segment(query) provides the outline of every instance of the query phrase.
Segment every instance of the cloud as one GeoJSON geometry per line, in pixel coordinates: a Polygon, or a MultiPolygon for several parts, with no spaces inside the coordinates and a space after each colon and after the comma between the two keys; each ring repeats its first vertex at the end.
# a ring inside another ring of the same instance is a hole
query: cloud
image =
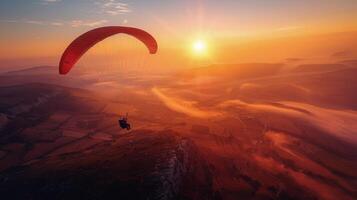
{"type": "Polygon", "coordinates": [[[287,26],[285,27],[281,27],[275,30],[278,31],[280,32],[281,31],[292,31],[304,28],[300,26],[287,26]]]}
{"type": "Polygon", "coordinates": [[[25,19],[21,20],[0,20],[0,22],[7,23],[17,23],[30,24],[37,25],[56,26],[63,26],[65,25],[73,27],[95,27],[100,26],[107,23],[108,21],[103,19],[101,20],[86,21],[82,20],[61,21],[46,21],[34,20],[25,19]]]}
{"type": "Polygon", "coordinates": [[[28,24],[41,25],[45,25],[46,23],[46,22],[38,20],[20,19],[22,20],[16,19],[7,19],[3,20],[0,20],[0,22],[7,23],[23,23],[28,24]]]}
{"type": "Polygon", "coordinates": [[[73,19],[70,23],[69,21],[70,26],[75,27],[79,27],[83,26],[94,27],[102,25],[107,23],[109,21],[105,20],[91,21],[74,20],[73,19]]]}
{"type": "MultiPolygon", "coordinates": [[[[325,132],[349,143],[356,145],[357,143],[357,124],[353,122],[357,121],[357,112],[350,110],[335,110],[302,103],[290,102],[287,101],[277,102],[279,104],[261,104],[247,103],[237,99],[225,101],[219,104],[218,107],[227,109],[236,107],[237,108],[244,108],[252,112],[256,112],[269,113],[269,116],[275,116],[272,114],[276,114],[285,117],[294,118],[294,121],[298,120],[302,120],[306,122],[310,122],[313,126],[317,127],[325,132]]],[[[272,128],[274,125],[274,117],[271,117],[269,123],[272,128]]],[[[281,121],[276,121],[276,126],[280,126],[281,129],[281,121]]]]}
{"type": "Polygon", "coordinates": [[[132,11],[127,3],[123,3],[116,0],[101,0],[103,1],[96,2],[96,4],[101,6],[103,10],[103,14],[104,13],[111,15],[115,15],[124,14],[132,12],[132,11]]]}
{"type": "Polygon", "coordinates": [[[41,0],[40,4],[45,5],[47,5],[55,3],[62,1],[63,0],[41,0]]]}
{"type": "Polygon", "coordinates": [[[0,20],[0,22],[7,23],[20,23],[31,24],[40,25],[44,25],[45,23],[44,21],[34,20],[23,19],[21,20],[13,19],[15,20],[0,20]]]}
{"type": "Polygon", "coordinates": [[[50,25],[55,26],[62,26],[65,25],[61,22],[51,22],[50,25]]]}
{"type": "Polygon", "coordinates": [[[24,20],[24,23],[30,24],[43,25],[45,24],[45,22],[36,20],[24,20]]]}
{"type": "Polygon", "coordinates": [[[7,23],[16,23],[20,21],[16,20],[0,20],[0,22],[7,23]]]}
{"type": "Polygon", "coordinates": [[[173,97],[171,97],[163,93],[161,89],[153,87],[151,91],[160,100],[170,109],[176,112],[177,112],[193,117],[200,118],[204,118],[217,117],[221,115],[221,113],[216,112],[208,110],[204,110],[196,107],[195,104],[196,102],[189,101],[173,97]]]}

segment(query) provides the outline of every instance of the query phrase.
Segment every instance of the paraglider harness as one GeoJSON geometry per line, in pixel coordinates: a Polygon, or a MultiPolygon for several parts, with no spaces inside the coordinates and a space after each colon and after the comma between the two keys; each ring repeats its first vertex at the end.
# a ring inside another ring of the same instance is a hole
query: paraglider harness
{"type": "Polygon", "coordinates": [[[125,117],[120,117],[118,121],[119,125],[122,129],[125,129],[130,130],[131,128],[130,124],[127,122],[128,117],[128,113],[127,112],[125,117]]]}

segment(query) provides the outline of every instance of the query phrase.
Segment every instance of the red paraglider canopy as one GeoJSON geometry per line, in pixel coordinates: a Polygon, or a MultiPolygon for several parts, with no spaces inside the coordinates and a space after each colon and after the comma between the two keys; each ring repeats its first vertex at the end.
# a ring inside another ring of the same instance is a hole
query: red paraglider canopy
{"type": "Polygon", "coordinates": [[[155,54],[157,52],[158,46],[155,38],[145,31],[140,29],[130,27],[113,26],[103,27],[94,29],[87,32],[81,35],[72,42],[66,49],[62,55],[59,66],[59,74],[67,74],[71,69],[74,65],[81,57],[84,54],[93,46],[99,42],[115,34],[122,33],[130,35],[136,38],[145,44],[151,54],[155,54]]]}

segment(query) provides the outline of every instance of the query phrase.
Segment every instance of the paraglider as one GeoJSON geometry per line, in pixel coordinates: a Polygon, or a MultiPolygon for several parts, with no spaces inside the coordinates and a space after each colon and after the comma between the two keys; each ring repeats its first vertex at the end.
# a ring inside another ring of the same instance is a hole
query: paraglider
{"type": "Polygon", "coordinates": [[[127,122],[128,120],[128,112],[125,117],[121,117],[118,121],[119,125],[122,129],[125,129],[130,130],[131,129],[131,125],[127,122]]]}
{"type": "MultiPolygon", "coordinates": [[[[80,58],[92,47],[101,41],[107,38],[116,34],[123,33],[134,37],[142,42],[148,49],[150,54],[154,54],[157,52],[158,46],[156,41],[154,37],[145,31],[140,29],[131,27],[113,26],[108,26],[106,27],[102,27],[91,30],[81,35],[74,40],[66,49],[62,55],[59,65],[59,74],[67,74],[73,67],[80,58]]],[[[128,122],[127,114],[125,117],[121,117],[118,121],[119,125],[122,129],[130,130],[132,128],[128,122]]]]}
{"type": "Polygon", "coordinates": [[[155,54],[157,52],[158,46],[156,41],[154,37],[145,31],[140,29],[131,27],[113,26],[108,26],[106,27],[102,27],[91,30],[81,35],[74,40],[66,49],[62,55],[59,65],[59,74],[67,74],[81,57],[83,55],[92,47],[99,42],[111,36],[116,34],[123,33],[134,37],[144,43],[148,49],[151,54],[155,54]]]}

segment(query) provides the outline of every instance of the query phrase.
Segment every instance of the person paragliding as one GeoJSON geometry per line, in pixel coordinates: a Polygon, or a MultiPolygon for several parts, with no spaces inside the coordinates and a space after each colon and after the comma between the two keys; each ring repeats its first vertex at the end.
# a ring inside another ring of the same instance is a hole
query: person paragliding
{"type": "Polygon", "coordinates": [[[125,117],[120,117],[118,121],[119,125],[122,129],[125,129],[130,130],[131,128],[131,126],[128,122],[128,114],[127,112],[125,117]]]}
{"type": "MultiPolygon", "coordinates": [[[[67,74],[73,67],[80,58],[92,47],[101,41],[113,35],[121,33],[126,34],[132,36],[142,42],[148,49],[150,54],[156,54],[158,47],[158,45],[154,37],[147,32],[143,30],[136,28],[131,27],[115,26],[108,26],[106,27],[102,27],[91,30],[81,35],[74,40],[66,49],[62,55],[59,65],[59,73],[63,75],[67,74]]],[[[125,117],[121,117],[118,121],[119,125],[122,129],[130,130],[132,128],[128,122],[127,114],[125,117]]]]}

